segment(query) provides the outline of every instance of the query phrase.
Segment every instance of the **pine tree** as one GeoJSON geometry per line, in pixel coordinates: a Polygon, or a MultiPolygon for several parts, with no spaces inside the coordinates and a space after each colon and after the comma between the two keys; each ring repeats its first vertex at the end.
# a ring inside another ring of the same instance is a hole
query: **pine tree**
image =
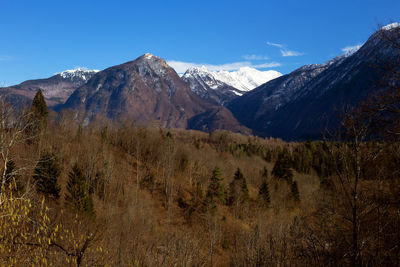
{"type": "Polygon", "coordinates": [[[247,186],[247,182],[245,177],[243,177],[241,185],[241,199],[240,197],[241,203],[243,203],[248,202],[250,198],[249,193],[248,187],[247,186]]]}
{"type": "Polygon", "coordinates": [[[294,181],[293,182],[291,185],[291,191],[293,200],[297,203],[300,202],[300,197],[297,183],[298,182],[294,181]]]}
{"type": "Polygon", "coordinates": [[[36,188],[39,193],[57,198],[59,198],[60,187],[57,182],[58,178],[61,173],[57,160],[54,154],[52,154],[45,152],[38,162],[35,168],[33,177],[36,183],[36,188]]]}
{"type": "Polygon", "coordinates": [[[216,203],[219,202],[223,204],[227,203],[226,202],[226,199],[224,186],[222,182],[223,180],[222,174],[220,169],[218,166],[214,168],[212,175],[210,179],[210,184],[209,184],[206,196],[206,204],[207,208],[213,212],[215,212],[216,208],[216,203]]]}
{"type": "Polygon", "coordinates": [[[293,173],[291,169],[291,160],[287,153],[281,153],[278,157],[277,161],[275,163],[274,167],[272,171],[272,175],[276,178],[285,180],[290,184],[292,183],[293,175],[293,173]]]}
{"type": "Polygon", "coordinates": [[[94,215],[94,208],[92,199],[90,194],[86,185],[86,180],[82,170],[76,163],[72,169],[69,173],[68,177],[69,177],[67,184],[67,192],[65,198],[66,205],[74,209],[79,212],[85,212],[91,215],[94,215]]]}
{"type": "Polygon", "coordinates": [[[39,89],[34,98],[32,104],[31,110],[33,119],[33,123],[37,130],[41,130],[45,128],[47,125],[48,109],[44,98],[41,89],[39,89]]]}
{"type": "Polygon", "coordinates": [[[259,189],[259,195],[263,200],[267,206],[270,204],[270,198],[269,185],[266,179],[265,179],[261,185],[259,189]]]}
{"type": "Polygon", "coordinates": [[[233,181],[230,184],[229,189],[229,204],[232,205],[238,205],[236,204],[247,202],[249,199],[249,193],[246,180],[239,167],[235,173],[233,181]]]}

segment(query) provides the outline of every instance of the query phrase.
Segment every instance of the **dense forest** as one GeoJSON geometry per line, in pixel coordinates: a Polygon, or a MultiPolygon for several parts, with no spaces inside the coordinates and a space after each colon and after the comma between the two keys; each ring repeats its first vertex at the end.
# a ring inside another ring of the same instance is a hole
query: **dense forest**
{"type": "Polygon", "coordinates": [[[6,266],[105,266],[343,266],[398,266],[400,262],[400,142],[399,91],[393,89],[374,96],[360,106],[346,111],[340,129],[325,140],[288,143],[278,139],[266,139],[223,131],[209,133],[141,125],[128,121],[118,126],[98,120],[85,127],[75,124],[72,113],[65,112],[58,114],[48,109],[40,91],[36,95],[31,107],[24,112],[16,112],[6,102],[1,102],[0,119],[1,190],[0,195],[0,264],[6,266]]]}

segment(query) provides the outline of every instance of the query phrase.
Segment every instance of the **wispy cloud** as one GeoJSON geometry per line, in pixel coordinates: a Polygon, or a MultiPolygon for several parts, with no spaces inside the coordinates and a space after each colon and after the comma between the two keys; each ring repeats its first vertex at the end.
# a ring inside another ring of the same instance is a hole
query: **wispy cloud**
{"type": "Polygon", "coordinates": [[[246,60],[268,60],[269,58],[267,56],[252,54],[248,55],[243,55],[242,58],[246,60]]]}
{"type": "Polygon", "coordinates": [[[285,57],[289,57],[300,56],[304,55],[304,53],[291,50],[281,49],[280,51],[282,56],[285,57]]]}
{"type": "Polygon", "coordinates": [[[276,47],[280,48],[284,48],[285,46],[285,45],[277,43],[275,43],[267,41],[267,45],[276,47]]]}
{"type": "Polygon", "coordinates": [[[304,55],[304,53],[292,50],[287,49],[287,46],[283,44],[270,42],[267,41],[267,45],[279,48],[282,57],[289,57],[300,56],[304,55]]]}
{"type": "Polygon", "coordinates": [[[239,69],[242,67],[265,68],[269,68],[281,66],[281,64],[277,62],[267,62],[260,64],[254,64],[248,61],[228,63],[224,64],[217,65],[209,64],[205,64],[189,62],[170,60],[171,61],[167,61],[167,64],[174,68],[177,73],[183,73],[188,69],[192,67],[200,67],[205,66],[208,70],[213,71],[219,71],[223,70],[228,71],[234,71],[239,69]]]}
{"type": "Polygon", "coordinates": [[[347,55],[352,54],[358,51],[362,46],[362,44],[356,44],[358,45],[348,46],[347,46],[341,49],[343,53],[347,55]]]}

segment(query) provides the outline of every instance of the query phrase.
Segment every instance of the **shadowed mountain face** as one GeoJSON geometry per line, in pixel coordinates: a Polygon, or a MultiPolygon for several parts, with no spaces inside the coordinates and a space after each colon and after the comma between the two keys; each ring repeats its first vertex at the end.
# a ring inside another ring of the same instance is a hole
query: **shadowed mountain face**
{"type": "Polygon", "coordinates": [[[288,140],[314,138],[321,138],[323,133],[327,130],[333,130],[339,125],[340,117],[345,107],[358,105],[361,101],[382,88],[382,78],[388,74],[387,66],[400,61],[398,51],[391,42],[384,38],[382,34],[393,34],[389,31],[377,31],[356,53],[340,56],[322,65],[308,65],[300,68],[287,75],[275,79],[232,101],[228,107],[239,121],[253,130],[256,135],[280,137],[288,140]]]}
{"type": "Polygon", "coordinates": [[[271,80],[281,76],[280,72],[269,70],[271,71],[261,71],[248,67],[243,67],[236,71],[231,72],[225,71],[210,71],[204,66],[200,67],[193,67],[189,69],[183,74],[182,79],[190,86],[191,90],[201,97],[217,104],[225,106],[232,100],[241,96],[245,93],[271,80]]]}
{"type": "Polygon", "coordinates": [[[86,83],[97,71],[91,70],[75,69],[77,70],[68,70],[46,79],[29,80],[17,85],[8,87],[0,88],[0,94],[6,97],[11,104],[18,105],[25,103],[30,103],[38,90],[41,89],[45,98],[47,105],[51,107],[64,103],[74,90],[86,83]]]}
{"type": "Polygon", "coordinates": [[[233,99],[243,94],[241,91],[215,78],[207,69],[203,68],[199,68],[195,67],[187,70],[182,77],[182,78],[189,86],[193,92],[204,99],[219,105],[224,105],[233,99]]]}
{"type": "Polygon", "coordinates": [[[60,109],[71,109],[77,113],[77,118],[86,125],[97,116],[120,121],[125,119],[134,120],[140,123],[154,123],[163,127],[186,128],[199,129],[209,131],[217,129],[223,129],[244,132],[249,132],[245,127],[241,126],[226,108],[219,107],[201,98],[191,91],[189,87],[165,61],[151,54],[146,54],[133,61],[111,67],[94,75],[88,82],[75,91],[60,109]],[[218,108],[224,109],[221,122],[206,120],[200,120],[196,123],[192,123],[194,117],[218,108]]]}

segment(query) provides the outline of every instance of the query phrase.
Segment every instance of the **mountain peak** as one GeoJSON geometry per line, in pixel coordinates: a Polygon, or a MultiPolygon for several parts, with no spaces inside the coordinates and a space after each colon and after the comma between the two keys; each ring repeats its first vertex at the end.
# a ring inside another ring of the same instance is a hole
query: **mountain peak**
{"type": "Polygon", "coordinates": [[[133,62],[140,65],[145,66],[150,66],[153,70],[157,70],[158,71],[162,69],[169,69],[170,67],[163,58],[158,57],[150,53],[145,53],[132,62],[133,64],[133,62]]]}
{"type": "Polygon", "coordinates": [[[152,54],[150,53],[146,53],[142,56],[147,59],[152,59],[150,58],[156,57],[152,54]]]}
{"type": "Polygon", "coordinates": [[[391,30],[397,28],[399,28],[400,27],[400,23],[399,22],[395,22],[393,23],[392,23],[382,27],[381,29],[386,31],[391,30]]]}
{"type": "Polygon", "coordinates": [[[195,66],[194,67],[190,67],[184,74],[184,75],[191,74],[207,73],[207,74],[211,72],[206,68],[206,66],[202,65],[204,66],[199,67],[195,66]]]}
{"type": "Polygon", "coordinates": [[[150,53],[146,53],[144,54],[137,59],[146,60],[160,60],[164,61],[163,59],[156,56],[150,53]]]}

